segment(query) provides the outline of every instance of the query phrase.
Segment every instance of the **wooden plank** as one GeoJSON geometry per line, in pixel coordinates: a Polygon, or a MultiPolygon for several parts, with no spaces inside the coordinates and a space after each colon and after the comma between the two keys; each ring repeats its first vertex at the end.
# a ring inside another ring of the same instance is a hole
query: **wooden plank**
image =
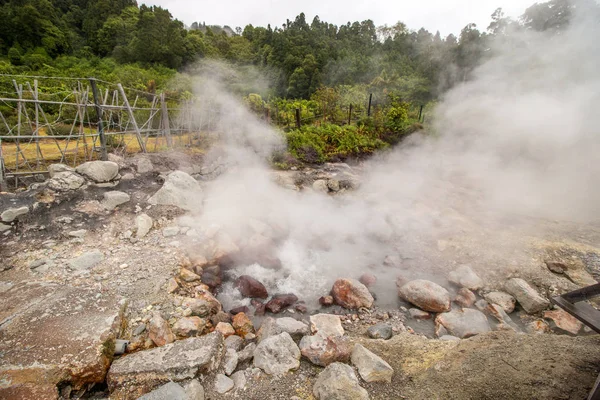
{"type": "Polygon", "coordinates": [[[118,83],[117,85],[122,97],[123,97],[124,104],[128,112],[130,118],[130,122],[133,124],[136,135],[137,140],[140,147],[143,153],[147,153],[146,148],[139,129],[132,109],[129,103],[121,83],[118,83]]]}

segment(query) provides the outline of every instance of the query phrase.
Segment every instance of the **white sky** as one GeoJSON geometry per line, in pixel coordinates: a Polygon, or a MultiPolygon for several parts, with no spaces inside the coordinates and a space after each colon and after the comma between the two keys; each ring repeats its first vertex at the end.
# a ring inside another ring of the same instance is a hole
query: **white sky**
{"type": "Polygon", "coordinates": [[[252,0],[231,0],[227,1],[203,0],[138,0],[139,4],[158,5],[168,9],[174,17],[189,25],[194,21],[205,22],[209,25],[228,25],[234,28],[238,26],[243,27],[250,23],[256,26],[266,26],[269,22],[272,27],[280,26],[288,19],[292,20],[303,11],[309,24],[316,14],[324,21],[338,25],[356,21],[372,19],[377,26],[385,24],[392,25],[399,21],[403,22],[411,29],[425,28],[433,33],[438,29],[444,37],[450,33],[458,34],[465,25],[475,22],[480,30],[485,31],[495,9],[501,6],[508,16],[516,17],[522,14],[526,8],[536,2],[543,2],[543,0],[391,0],[368,1],[360,0],[302,0],[298,1],[252,0]]]}

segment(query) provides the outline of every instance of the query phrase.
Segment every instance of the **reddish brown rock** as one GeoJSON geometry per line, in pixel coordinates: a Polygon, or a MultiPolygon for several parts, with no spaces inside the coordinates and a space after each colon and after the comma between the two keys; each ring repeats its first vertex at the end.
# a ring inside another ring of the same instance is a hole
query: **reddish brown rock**
{"type": "Polygon", "coordinates": [[[206,323],[205,320],[195,316],[190,317],[185,317],[180,319],[173,325],[172,330],[175,335],[179,338],[185,338],[201,334],[204,329],[206,323]]]}
{"type": "Polygon", "coordinates": [[[299,299],[293,294],[276,294],[272,298],[265,306],[265,310],[275,314],[280,312],[284,309],[294,304],[299,299]]]}
{"type": "Polygon", "coordinates": [[[197,275],[197,274],[188,269],[184,268],[183,267],[180,271],[179,275],[181,279],[182,280],[186,282],[191,282],[200,281],[201,277],[197,275]]]}
{"type": "Polygon", "coordinates": [[[542,314],[545,319],[549,319],[553,321],[559,329],[563,330],[572,334],[575,335],[580,331],[582,327],[582,323],[574,317],[566,312],[562,310],[554,310],[550,311],[546,311],[542,314]]]}
{"type": "Polygon", "coordinates": [[[306,304],[303,302],[299,302],[299,303],[295,305],[294,309],[298,312],[302,314],[306,313],[308,310],[306,304]]]}
{"type": "Polygon", "coordinates": [[[215,331],[221,332],[220,333],[224,336],[222,337],[226,338],[230,336],[235,335],[236,332],[231,324],[224,322],[220,322],[215,326],[215,331]]]}
{"type": "Polygon", "coordinates": [[[255,331],[252,321],[248,318],[246,314],[242,312],[235,315],[233,319],[232,325],[234,329],[236,334],[241,337],[245,337],[248,333],[254,333],[255,331]]]}
{"type": "Polygon", "coordinates": [[[299,345],[302,355],[314,364],[325,367],[334,362],[345,362],[349,361],[352,349],[348,339],[342,336],[328,336],[321,334],[315,334],[317,335],[303,337],[299,345]]]}
{"type": "Polygon", "coordinates": [[[468,307],[466,308],[473,306],[476,300],[476,297],[474,293],[470,290],[466,288],[461,288],[458,292],[454,300],[457,304],[463,307],[468,307]]]}
{"type": "Polygon", "coordinates": [[[332,290],[332,295],[336,304],[348,309],[369,308],[373,305],[374,300],[372,296],[365,285],[354,279],[338,279],[334,284],[332,290]]]}
{"type": "Polygon", "coordinates": [[[257,280],[247,275],[242,275],[236,280],[234,285],[240,292],[244,297],[255,298],[259,298],[266,299],[268,296],[267,290],[263,284],[257,280]]]}
{"type": "Polygon", "coordinates": [[[399,292],[400,297],[420,308],[426,311],[439,313],[449,311],[451,307],[450,295],[446,289],[435,283],[427,280],[418,279],[409,282],[400,287],[399,292]]]}
{"type": "Polygon", "coordinates": [[[248,314],[249,312],[249,308],[246,306],[240,306],[230,310],[230,314],[235,315],[239,314],[240,313],[244,313],[248,314]]]}
{"type": "Polygon", "coordinates": [[[431,314],[425,311],[416,308],[412,308],[408,310],[411,317],[412,318],[416,320],[428,320],[432,318],[431,314]]]}
{"type": "Polygon", "coordinates": [[[359,283],[360,282],[366,286],[368,287],[373,286],[377,281],[377,277],[370,273],[364,273],[364,275],[363,273],[359,279],[359,283]]]}
{"type": "Polygon", "coordinates": [[[175,278],[170,278],[167,285],[167,289],[168,293],[173,293],[179,289],[179,285],[175,278]]]}
{"type": "Polygon", "coordinates": [[[171,343],[175,340],[175,336],[171,330],[167,321],[163,319],[159,313],[154,313],[153,317],[149,320],[149,337],[156,346],[162,346],[166,344],[171,343]]]}
{"type": "Polygon", "coordinates": [[[216,288],[221,285],[222,281],[220,276],[212,274],[213,273],[207,272],[203,272],[201,276],[202,283],[206,284],[208,286],[212,289],[216,288]]]}
{"type": "Polygon", "coordinates": [[[323,296],[319,298],[319,303],[323,306],[330,306],[334,304],[334,300],[332,296],[323,296]]]}

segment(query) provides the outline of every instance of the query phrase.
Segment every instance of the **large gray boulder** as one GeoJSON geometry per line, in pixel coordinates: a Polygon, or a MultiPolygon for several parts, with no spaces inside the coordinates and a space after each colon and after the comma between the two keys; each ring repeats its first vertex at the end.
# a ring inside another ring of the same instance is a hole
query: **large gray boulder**
{"type": "Polygon", "coordinates": [[[431,312],[445,312],[450,310],[451,305],[451,301],[449,292],[438,284],[427,280],[417,279],[418,280],[413,280],[403,285],[399,288],[399,296],[405,300],[413,304],[423,310],[431,312]]]}
{"type": "Polygon", "coordinates": [[[223,336],[218,331],[207,335],[178,341],[156,348],[131,354],[114,361],[110,368],[107,378],[107,382],[112,396],[116,398],[130,398],[137,393],[141,394],[158,385],[170,381],[178,382],[194,378],[199,374],[215,371],[220,366],[224,350],[223,336]]]}
{"type": "Polygon", "coordinates": [[[185,210],[189,210],[198,209],[202,201],[202,190],[199,184],[193,177],[182,171],[175,171],[168,175],[163,186],[147,202],[153,205],[167,205],[176,206],[185,210]]]}
{"type": "Polygon", "coordinates": [[[526,312],[530,314],[535,314],[549,308],[550,304],[548,300],[540,296],[538,292],[524,280],[520,278],[510,278],[505,284],[505,290],[510,294],[516,298],[516,299],[526,312]]]}
{"type": "Polygon", "coordinates": [[[300,359],[301,355],[300,350],[291,337],[286,331],[278,335],[268,337],[258,344],[254,352],[254,366],[260,368],[270,375],[282,375],[290,370],[297,369],[300,365],[300,359]]]}
{"type": "Polygon", "coordinates": [[[76,168],[76,172],[97,183],[109,182],[113,180],[117,177],[119,171],[119,167],[117,163],[110,161],[91,161],[80,165],[76,168]]]}
{"type": "Polygon", "coordinates": [[[356,366],[361,377],[367,382],[391,382],[392,376],[394,372],[393,368],[384,360],[358,343],[354,348],[351,355],[352,364],[356,366]]]}
{"type": "Polygon", "coordinates": [[[324,369],[319,375],[313,387],[313,395],[319,400],[368,400],[369,396],[367,391],[361,387],[352,367],[342,363],[333,363],[324,369]]]}
{"type": "Polygon", "coordinates": [[[463,310],[453,310],[449,312],[438,314],[435,320],[436,325],[441,325],[449,331],[451,335],[461,338],[467,338],[482,333],[489,332],[491,329],[486,316],[481,312],[477,310],[464,308],[463,310]]]}

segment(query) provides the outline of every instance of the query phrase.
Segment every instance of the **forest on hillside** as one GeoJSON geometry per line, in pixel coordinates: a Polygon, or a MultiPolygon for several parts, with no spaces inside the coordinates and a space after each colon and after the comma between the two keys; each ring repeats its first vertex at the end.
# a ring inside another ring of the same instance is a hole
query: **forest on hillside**
{"type": "Polygon", "coordinates": [[[208,26],[199,21],[188,27],[172,17],[167,9],[137,4],[135,0],[6,0],[0,2],[0,73],[63,76],[95,76],[124,83],[151,91],[164,88],[177,71],[186,71],[199,59],[218,59],[239,67],[255,67],[270,81],[269,92],[260,94],[285,98],[307,99],[321,87],[336,87],[340,85],[369,85],[396,92],[406,100],[423,104],[433,99],[457,82],[468,79],[470,72],[488,55],[490,40],[517,30],[559,31],[566,26],[576,6],[598,8],[596,1],[552,0],[531,5],[518,20],[507,18],[500,8],[492,13],[489,27],[479,27],[468,23],[456,37],[453,33],[443,38],[439,32],[430,32],[425,29],[411,30],[401,22],[391,26],[377,26],[370,20],[352,22],[339,26],[320,20],[318,16],[309,21],[301,14],[277,27],[230,27],[208,26]]]}

